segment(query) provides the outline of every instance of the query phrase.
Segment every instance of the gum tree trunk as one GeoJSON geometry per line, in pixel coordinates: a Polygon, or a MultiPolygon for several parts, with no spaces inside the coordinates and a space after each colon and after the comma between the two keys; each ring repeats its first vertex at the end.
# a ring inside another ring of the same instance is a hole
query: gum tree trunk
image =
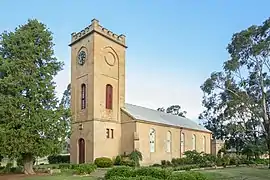
{"type": "Polygon", "coordinates": [[[23,156],[23,160],[24,170],[24,174],[30,175],[35,174],[35,173],[33,169],[33,158],[32,154],[26,154],[24,155],[23,156]]]}

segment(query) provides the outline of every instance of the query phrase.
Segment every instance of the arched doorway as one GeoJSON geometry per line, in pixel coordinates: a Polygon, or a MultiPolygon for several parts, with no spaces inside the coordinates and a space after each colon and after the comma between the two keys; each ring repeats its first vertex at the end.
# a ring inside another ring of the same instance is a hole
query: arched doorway
{"type": "Polygon", "coordinates": [[[85,163],[85,142],[83,138],[80,138],[78,143],[79,151],[79,164],[85,163]]]}

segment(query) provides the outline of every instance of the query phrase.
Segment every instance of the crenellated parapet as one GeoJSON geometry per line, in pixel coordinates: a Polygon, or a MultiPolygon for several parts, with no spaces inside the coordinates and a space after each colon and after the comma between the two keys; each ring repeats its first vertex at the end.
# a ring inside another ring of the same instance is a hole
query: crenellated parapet
{"type": "Polygon", "coordinates": [[[126,45],[125,40],[126,36],[122,34],[120,35],[118,35],[100,25],[98,20],[94,19],[93,18],[90,25],[79,32],[77,33],[75,32],[71,34],[71,45],[78,41],[84,37],[94,32],[96,32],[103,36],[104,36],[125,47],[126,47],[126,45]]]}

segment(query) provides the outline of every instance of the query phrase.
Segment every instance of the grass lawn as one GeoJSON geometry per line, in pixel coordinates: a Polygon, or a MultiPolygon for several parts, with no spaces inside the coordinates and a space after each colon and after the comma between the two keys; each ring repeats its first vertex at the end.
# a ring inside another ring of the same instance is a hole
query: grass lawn
{"type": "Polygon", "coordinates": [[[65,175],[59,175],[49,176],[50,175],[43,176],[38,176],[40,177],[35,176],[22,179],[25,180],[86,180],[84,179],[91,180],[98,180],[100,178],[104,177],[104,176],[106,172],[106,170],[99,169],[97,170],[93,173],[92,173],[90,177],[88,176],[81,176],[77,175],[79,176],[65,175]]]}
{"type": "Polygon", "coordinates": [[[212,180],[269,180],[270,178],[270,170],[266,168],[255,168],[243,167],[241,168],[229,168],[217,170],[210,170],[202,171],[202,173],[206,175],[212,180]]]}
{"type": "MultiPolygon", "coordinates": [[[[266,168],[259,168],[253,167],[255,168],[247,167],[241,167],[239,168],[230,168],[215,170],[210,170],[200,171],[204,174],[209,177],[210,180],[270,180],[270,170],[266,168]]],[[[104,177],[104,175],[106,171],[104,170],[97,170],[97,171],[93,173],[91,177],[73,176],[58,175],[54,176],[49,176],[31,177],[25,178],[22,180],[82,180],[86,179],[91,180],[96,180],[102,177],[104,177]]]]}

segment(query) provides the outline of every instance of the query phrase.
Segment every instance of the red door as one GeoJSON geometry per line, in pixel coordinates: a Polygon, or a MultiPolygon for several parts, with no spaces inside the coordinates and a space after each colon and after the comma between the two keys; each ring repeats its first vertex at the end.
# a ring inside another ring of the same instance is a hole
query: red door
{"type": "Polygon", "coordinates": [[[80,138],[78,144],[79,142],[78,146],[79,144],[79,164],[85,163],[85,142],[83,138],[80,138]]]}

